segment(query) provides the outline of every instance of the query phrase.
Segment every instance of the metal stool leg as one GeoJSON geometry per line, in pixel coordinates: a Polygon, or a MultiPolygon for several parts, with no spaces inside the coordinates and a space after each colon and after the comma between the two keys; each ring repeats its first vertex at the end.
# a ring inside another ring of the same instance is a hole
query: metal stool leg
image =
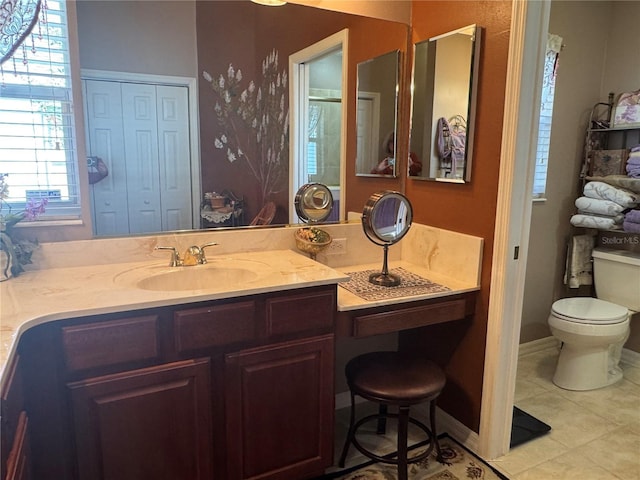
{"type": "Polygon", "coordinates": [[[352,442],[354,434],[355,412],[355,396],[352,391],[350,395],[351,401],[350,420],[348,432],[346,437],[341,456],[339,461],[339,465],[342,469],[345,465],[346,459],[348,452],[350,446],[352,442]]]}
{"type": "Polygon", "coordinates": [[[407,460],[408,450],[407,445],[408,429],[409,407],[399,407],[398,420],[397,445],[398,453],[398,462],[397,466],[398,472],[398,480],[407,480],[408,476],[407,469],[407,460]]]}
{"type": "Polygon", "coordinates": [[[382,415],[378,418],[376,434],[385,434],[386,432],[386,416],[388,412],[388,406],[385,404],[380,404],[379,407],[379,415],[382,415]]]}
{"type": "Polygon", "coordinates": [[[442,452],[439,444],[438,437],[436,429],[436,398],[430,402],[430,422],[431,432],[435,446],[437,454],[437,461],[442,462],[443,460],[442,452]]]}

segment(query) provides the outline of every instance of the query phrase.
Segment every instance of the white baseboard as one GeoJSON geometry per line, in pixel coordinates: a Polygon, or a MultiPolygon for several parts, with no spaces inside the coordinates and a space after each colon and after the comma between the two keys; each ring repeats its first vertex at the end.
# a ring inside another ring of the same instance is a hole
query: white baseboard
{"type": "MultiPolygon", "coordinates": [[[[539,352],[551,348],[559,348],[559,341],[552,336],[548,336],[543,338],[521,344],[519,347],[519,356],[521,356],[539,352]]],[[[633,367],[640,368],[640,353],[634,351],[623,347],[621,358],[622,362],[633,367]]]]}
{"type": "MultiPolygon", "coordinates": [[[[478,450],[479,437],[477,433],[473,431],[443,410],[437,407],[436,418],[436,427],[438,434],[446,433],[468,449],[477,454],[478,450]]],[[[429,418],[429,404],[425,403],[417,406],[412,409],[413,415],[426,422],[429,418]]]]}
{"type": "Polygon", "coordinates": [[[621,356],[621,362],[633,367],[640,368],[640,353],[624,348],[623,348],[621,356]]]}
{"type": "Polygon", "coordinates": [[[550,336],[520,344],[519,347],[519,356],[527,355],[532,353],[536,353],[550,348],[558,348],[559,344],[558,340],[554,336],[550,336]]]}

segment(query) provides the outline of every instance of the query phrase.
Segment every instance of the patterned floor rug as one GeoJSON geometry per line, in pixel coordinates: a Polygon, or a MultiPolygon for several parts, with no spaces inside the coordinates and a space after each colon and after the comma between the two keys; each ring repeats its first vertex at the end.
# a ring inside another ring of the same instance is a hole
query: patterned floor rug
{"type": "MultiPolygon", "coordinates": [[[[435,450],[428,458],[408,466],[408,480],[508,480],[508,478],[496,471],[486,463],[446,434],[440,436],[440,442],[445,462],[441,463],[437,461],[435,450]]],[[[397,480],[397,471],[394,465],[371,462],[365,464],[328,474],[315,480],[397,480]]],[[[417,446],[413,451],[418,454],[425,449],[417,446]]]]}

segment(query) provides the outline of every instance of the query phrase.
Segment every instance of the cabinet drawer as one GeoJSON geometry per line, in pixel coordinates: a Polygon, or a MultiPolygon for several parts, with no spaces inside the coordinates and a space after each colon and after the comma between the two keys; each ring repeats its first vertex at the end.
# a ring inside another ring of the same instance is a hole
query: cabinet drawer
{"type": "Polygon", "coordinates": [[[153,359],[159,357],[158,319],[157,315],[151,315],[97,323],[65,327],[62,330],[62,340],[66,366],[71,371],[82,370],[97,367],[109,366],[127,362],[153,359]]]}
{"type": "Polygon", "coordinates": [[[465,318],[466,304],[464,299],[435,303],[434,304],[408,308],[398,310],[358,316],[354,318],[354,336],[359,337],[382,334],[461,319],[465,318]]]}
{"type": "Polygon", "coordinates": [[[257,337],[255,315],[256,308],[254,301],[244,301],[209,307],[177,311],[174,316],[175,348],[180,352],[253,340],[257,337]]]}
{"type": "Polygon", "coordinates": [[[334,289],[328,290],[291,295],[285,297],[267,299],[266,306],[267,336],[274,336],[323,329],[328,329],[333,327],[336,308],[336,293],[334,289]]]}

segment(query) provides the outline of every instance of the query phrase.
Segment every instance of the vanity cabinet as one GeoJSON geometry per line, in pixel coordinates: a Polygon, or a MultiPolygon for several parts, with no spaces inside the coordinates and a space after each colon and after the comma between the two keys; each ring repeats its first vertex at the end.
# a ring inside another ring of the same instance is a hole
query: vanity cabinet
{"type": "Polygon", "coordinates": [[[228,456],[228,478],[239,479],[296,479],[307,478],[309,471],[320,475],[331,462],[333,447],[333,375],[334,341],[333,334],[232,353],[225,357],[225,389],[228,456]]]}
{"type": "Polygon", "coordinates": [[[73,430],[75,440],[78,480],[136,480],[142,478],[181,480],[205,480],[211,478],[211,415],[209,374],[209,359],[177,362],[132,371],[92,378],[68,384],[74,422],[73,430]]]}
{"type": "Polygon", "coordinates": [[[300,480],[320,475],[333,461],[334,336],[337,288],[336,284],[233,298],[85,317],[43,324],[26,331],[19,345],[25,358],[26,412],[34,417],[31,442],[34,477],[40,480],[121,480],[151,478],[158,480],[242,479],[247,478],[300,480]]]}

